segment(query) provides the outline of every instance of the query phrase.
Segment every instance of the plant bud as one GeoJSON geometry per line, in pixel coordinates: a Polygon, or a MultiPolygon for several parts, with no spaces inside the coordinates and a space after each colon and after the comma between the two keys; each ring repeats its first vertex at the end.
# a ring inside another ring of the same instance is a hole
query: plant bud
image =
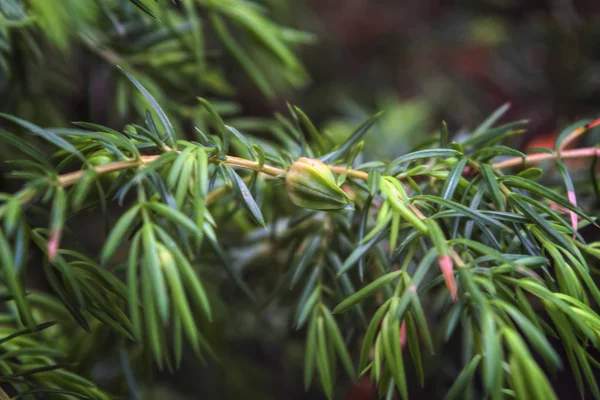
{"type": "MultiPolygon", "coordinates": [[[[107,150],[103,149],[95,152],[89,156],[88,161],[89,165],[93,167],[98,167],[115,161],[107,150]]],[[[115,171],[104,174],[102,177],[102,182],[109,184],[113,182],[117,179],[119,175],[119,171],[115,171]]]]}
{"type": "Polygon", "coordinates": [[[286,176],[286,187],[290,198],[293,203],[304,208],[319,210],[335,210],[342,209],[348,206],[350,202],[349,198],[345,192],[337,185],[334,177],[328,166],[322,162],[318,160],[301,157],[296,161],[292,165],[286,176]]]}
{"type": "Polygon", "coordinates": [[[164,246],[160,244],[157,244],[157,255],[160,265],[163,269],[167,269],[172,267],[173,266],[175,262],[173,257],[170,251],[164,246]]]}

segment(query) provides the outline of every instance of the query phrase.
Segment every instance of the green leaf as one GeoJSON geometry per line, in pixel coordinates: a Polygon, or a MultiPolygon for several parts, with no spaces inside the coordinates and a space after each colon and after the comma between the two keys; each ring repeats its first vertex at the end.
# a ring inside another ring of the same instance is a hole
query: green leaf
{"type": "Polygon", "coordinates": [[[490,195],[495,206],[500,210],[504,210],[505,206],[505,200],[501,192],[493,169],[490,165],[486,164],[481,164],[480,169],[485,183],[488,189],[490,195]]]}
{"type": "Polygon", "coordinates": [[[517,333],[507,328],[503,330],[504,337],[511,351],[510,364],[511,375],[516,386],[515,388],[517,393],[536,400],[557,399],[547,379],[537,364],[532,357],[523,341],[517,333]],[[525,395],[528,391],[529,396],[525,395]]]}
{"type": "Polygon", "coordinates": [[[190,156],[185,160],[179,176],[177,188],[175,194],[175,202],[178,209],[182,209],[185,203],[188,198],[189,190],[190,185],[195,163],[193,157],[190,156]]]}
{"type": "MultiPolygon", "coordinates": [[[[225,152],[228,148],[228,139],[226,134],[227,128],[223,121],[221,117],[209,101],[201,97],[197,97],[199,101],[202,105],[208,112],[213,120],[214,124],[216,127],[222,142],[222,146],[225,152]]],[[[247,143],[247,147],[251,147],[247,141],[243,135],[239,134],[240,140],[247,143]]],[[[230,127],[229,131],[237,137],[238,135],[230,127]]]]}
{"type": "MultiPolygon", "coordinates": [[[[520,128],[528,122],[527,120],[522,120],[520,121],[512,122],[487,131],[477,136],[472,136],[463,142],[463,146],[470,148],[480,146],[485,148],[499,142],[508,137],[520,134],[524,132],[522,129],[515,129],[520,128]]],[[[497,148],[502,146],[493,146],[497,148]]]]}
{"type": "Polygon", "coordinates": [[[193,267],[184,254],[177,246],[175,241],[161,228],[156,227],[156,230],[163,243],[170,244],[168,247],[176,262],[176,264],[191,298],[194,302],[196,306],[202,310],[208,320],[212,321],[212,313],[209,299],[204,288],[193,267]]]}
{"type": "Polygon", "coordinates": [[[230,276],[236,284],[248,297],[252,302],[257,302],[252,292],[245,282],[240,278],[235,270],[230,263],[225,252],[221,247],[218,241],[208,236],[209,243],[223,264],[226,271],[230,276]]]}
{"type": "Polygon", "coordinates": [[[307,392],[311,384],[313,375],[314,375],[315,363],[317,356],[317,327],[316,318],[312,317],[309,323],[307,336],[305,353],[304,374],[304,388],[307,392]]]}
{"type": "Polygon", "coordinates": [[[503,360],[501,343],[497,332],[493,314],[490,308],[486,305],[481,311],[481,338],[484,355],[483,372],[483,379],[484,387],[490,392],[495,393],[500,390],[501,377],[502,371],[502,360],[503,360]]]}
{"type": "Polygon", "coordinates": [[[143,3],[143,0],[128,0],[131,2],[137,7],[143,11],[147,14],[154,18],[158,20],[160,20],[157,15],[153,13],[151,9],[143,3]]]}
{"type": "Polygon", "coordinates": [[[0,113],[0,117],[7,119],[21,126],[31,132],[39,136],[58,147],[78,157],[80,160],[85,161],[85,157],[70,143],[56,134],[42,128],[36,125],[29,122],[5,113],[0,113]]]}
{"type": "Polygon", "coordinates": [[[392,221],[390,230],[389,251],[390,256],[393,254],[396,247],[398,237],[400,220],[400,214],[394,213],[392,216],[392,221]]]}
{"type": "Polygon", "coordinates": [[[106,241],[101,254],[102,263],[106,263],[108,260],[114,253],[119,246],[123,244],[127,232],[133,225],[135,218],[137,218],[142,205],[135,205],[123,214],[113,228],[106,241]]]}
{"type": "Polygon", "coordinates": [[[52,164],[48,160],[46,156],[38,149],[33,145],[23,140],[16,135],[2,129],[0,129],[0,138],[3,143],[6,143],[16,148],[35,161],[49,170],[52,169],[52,164]]]}
{"type": "MultiPolygon", "coordinates": [[[[399,334],[400,328],[398,320],[394,318],[390,323],[391,317],[389,313],[383,320],[381,330],[381,335],[383,343],[386,365],[390,370],[396,386],[401,395],[402,399],[407,400],[408,398],[407,385],[406,378],[399,339],[399,334]]],[[[391,309],[394,309],[393,304],[391,309]]]]}
{"type": "Polygon", "coordinates": [[[62,234],[65,218],[67,203],[65,190],[61,187],[56,187],[50,217],[50,240],[56,239],[56,248],[52,249],[49,240],[49,253],[54,252],[54,254],[49,254],[50,258],[54,258],[58,249],[60,238],[62,234]]]}
{"type": "Polygon", "coordinates": [[[481,359],[481,355],[477,354],[473,358],[463,369],[448,392],[444,398],[445,400],[449,400],[460,399],[464,391],[472,380],[473,376],[476,371],[481,359]]]}
{"type": "Polygon", "coordinates": [[[3,277],[16,303],[20,318],[22,318],[24,324],[30,329],[34,329],[35,323],[30,309],[25,299],[25,293],[21,282],[20,282],[16,273],[16,267],[13,261],[13,253],[10,244],[0,228],[0,265],[3,277]]]}
{"type": "Polygon", "coordinates": [[[384,237],[386,232],[385,230],[381,230],[372,238],[367,242],[358,246],[348,257],[344,262],[341,270],[337,274],[337,278],[344,274],[358,262],[363,256],[374,248],[384,237]]]}
{"type": "Polygon", "coordinates": [[[440,198],[435,196],[429,195],[418,195],[411,198],[411,202],[418,201],[427,201],[439,204],[446,207],[454,210],[462,214],[471,218],[475,221],[483,225],[488,225],[503,229],[508,231],[507,227],[499,222],[485,215],[478,211],[469,208],[459,203],[453,201],[440,198]]]}
{"type": "Polygon", "coordinates": [[[532,168],[528,168],[518,173],[517,176],[528,180],[535,180],[539,178],[543,175],[543,170],[539,168],[533,167],[532,168]]]}
{"type": "Polygon", "coordinates": [[[206,50],[205,48],[202,27],[202,20],[197,16],[195,6],[197,1],[193,0],[184,0],[183,5],[186,12],[187,20],[191,28],[190,48],[191,46],[196,59],[196,67],[199,72],[205,72],[205,54],[206,50]]]}
{"type": "Polygon", "coordinates": [[[152,201],[145,204],[149,207],[149,208],[158,214],[166,218],[170,221],[177,226],[181,226],[197,237],[201,237],[202,233],[201,228],[194,223],[191,219],[181,212],[162,203],[152,201]]]}
{"type": "Polygon", "coordinates": [[[290,68],[299,68],[299,62],[291,51],[287,47],[281,39],[277,27],[259,13],[250,7],[243,4],[232,4],[222,3],[217,9],[229,18],[235,21],[250,33],[268,50],[290,68]]]}
{"type": "Polygon", "coordinates": [[[406,325],[405,330],[406,328],[407,341],[412,361],[421,387],[425,386],[424,385],[424,375],[419,342],[419,337],[412,315],[406,312],[404,322],[406,325]]]}
{"type": "Polygon", "coordinates": [[[438,223],[431,219],[425,219],[424,221],[428,228],[428,233],[435,247],[439,257],[446,256],[448,255],[448,247],[445,236],[438,223]]]}
{"type": "Polygon", "coordinates": [[[504,176],[499,178],[500,181],[507,186],[520,188],[536,194],[557,204],[569,210],[574,212],[591,223],[595,222],[582,211],[579,207],[575,206],[566,198],[542,185],[527,179],[515,176],[504,176]]]}
{"type": "Polygon", "coordinates": [[[11,400],[18,399],[29,396],[39,394],[46,394],[66,396],[72,396],[86,399],[90,398],[86,395],[78,392],[61,389],[39,387],[41,388],[36,388],[20,392],[11,397],[11,400]]]}
{"type": "Polygon", "coordinates": [[[330,339],[331,338],[340,358],[345,369],[351,379],[355,378],[354,370],[353,366],[352,361],[347,348],[345,344],[341,333],[335,321],[328,308],[323,305],[321,305],[324,317],[326,328],[329,334],[330,339]]]}
{"type": "Polygon", "coordinates": [[[522,158],[523,162],[525,162],[526,156],[525,154],[519,151],[509,147],[500,145],[495,146],[487,146],[476,151],[472,154],[472,158],[476,159],[480,159],[484,161],[488,161],[498,156],[508,155],[509,156],[522,158]]]}
{"type": "Polygon", "coordinates": [[[374,169],[368,172],[368,174],[367,185],[369,189],[369,193],[371,196],[375,196],[375,194],[379,191],[379,187],[381,179],[381,173],[378,169],[374,169]]]}
{"type": "Polygon", "coordinates": [[[139,245],[141,236],[141,232],[137,232],[133,239],[128,258],[127,277],[128,295],[127,299],[132,326],[132,330],[136,340],[141,340],[142,336],[142,328],[140,311],[139,290],[139,280],[137,275],[139,258],[139,245]]]}
{"type": "Polygon", "coordinates": [[[458,239],[452,239],[449,243],[463,245],[481,254],[489,256],[491,259],[496,260],[503,263],[511,263],[503,254],[496,250],[486,245],[476,241],[468,239],[456,238],[458,239]]]}
{"type": "Polygon", "coordinates": [[[320,290],[317,286],[312,292],[305,303],[301,305],[302,307],[298,315],[298,319],[296,323],[296,328],[301,329],[304,325],[307,319],[319,300],[320,296],[320,290]]]}
{"type": "Polygon", "coordinates": [[[373,316],[369,324],[362,343],[360,355],[359,367],[359,371],[362,371],[366,368],[370,358],[374,339],[379,329],[380,322],[387,311],[391,303],[391,298],[384,303],[384,304],[380,306],[376,313],[373,316]]]}
{"type": "Polygon", "coordinates": [[[589,119],[584,120],[578,121],[568,126],[559,133],[556,138],[554,144],[554,150],[557,151],[566,137],[570,135],[574,131],[580,128],[585,128],[587,124],[593,121],[589,119]]]}
{"type": "Polygon", "coordinates": [[[131,81],[142,94],[150,104],[152,108],[159,118],[161,122],[164,127],[169,140],[167,141],[170,146],[174,145],[176,138],[175,132],[173,127],[170,121],[167,116],[153,96],[149,93],[139,81],[128,72],[124,69],[118,66],[126,77],[131,81]]]}
{"type": "Polygon", "coordinates": [[[510,103],[505,103],[497,109],[485,120],[473,131],[472,137],[475,137],[484,133],[490,129],[510,108],[510,103]]]}
{"type": "Polygon", "coordinates": [[[44,265],[44,272],[49,285],[58,296],[73,318],[79,323],[82,328],[88,332],[91,332],[89,325],[81,312],[79,305],[74,303],[62,286],[61,282],[55,274],[52,267],[49,263],[45,262],[44,265]]]}
{"type": "Polygon", "coordinates": [[[468,160],[462,157],[452,169],[448,175],[445,182],[441,193],[441,197],[448,200],[452,199],[454,193],[462,176],[463,172],[468,160]]]}
{"type": "MultiPolygon", "coordinates": [[[[512,194],[507,197],[509,204],[514,207],[533,220],[540,229],[547,235],[566,248],[570,250],[571,246],[567,240],[543,218],[532,209],[530,205],[526,203],[524,196],[512,194]]],[[[530,201],[532,199],[526,199],[530,201]]]]}
{"type": "Polygon", "coordinates": [[[0,345],[1,345],[15,338],[25,335],[38,332],[53,326],[57,323],[55,322],[48,322],[37,325],[34,325],[33,328],[26,328],[18,331],[0,339],[0,345]]]}
{"type": "Polygon", "coordinates": [[[148,269],[148,274],[153,290],[153,296],[156,300],[157,309],[162,321],[166,324],[169,317],[169,300],[164,277],[158,256],[158,250],[156,241],[152,227],[148,217],[144,214],[144,223],[142,227],[142,241],[144,250],[143,254],[144,264],[144,269],[148,269]]]}
{"type": "Polygon", "coordinates": [[[248,210],[256,222],[260,225],[266,228],[265,221],[260,209],[250,192],[242,178],[230,167],[226,165],[222,167],[227,171],[227,173],[238,197],[247,210],[248,210]]]}
{"type": "Polygon", "coordinates": [[[271,98],[275,96],[275,91],[272,85],[267,79],[259,67],[246,52],[242,46],[237,42],[231,34],[222,18],[216,12],[209,12],[209,19],[217,35],[223,44],[231,54],[235,58],[265,96],[271,98]]]}
{"type": "Polygon", "coordinates": [[[448,147],[449,139],[448,127],[446,122],[442,121],[440,129],[440,148],[444,148],[448,147]]]}
{"type": "Polygon", "coordinates": [[[96,173],[93,171],[86,171],[83,175],[79,182],[75,187],[73,192],[72,201],[73,210],[77,210],[81,209],[82,205],[86,198],[96,177],[96,173]]]}
{"type": "Polygon", "coordinates": [[[320,158],[320,162],[321,161],[325,163],[333,163],[343,155],[358,142],[382,114],[382,112],[379,112],[371,117],[361,125],[357,129],[338,149],[320,158]]]}
{"type": "Polygon", "coordinates": [[[183,182],[178,178],[182,173],[183,165],[188,161],[191,154],[194,150],[192,146],[188,146],[179,154],[175,160],[170,166],[169,173],[166,180],[167,186],[170,189],[174,188],[178,183],[180,184],[183,182]]]}
{"type": "Polygon", "coordinates": [[[177,267],[173,258],[172,262],[164,262],[162,266],[168,283],[170,287],[170,293],[173,300],[174,311],[178,314],[186,334],[190,343],[197,353],[199,350],[198,334],[196,326],[184,289],[177,267]]]}
{"type": "Polygon", "coordinates": [[[402,171],[395,167],[401,164],[417,160],[441,157],[442,158],[447,158],[461,156],[463,155],[460,152],[452,149],[427,149],[413,152],[402,156],[392,161],[388,166],[385,173],[393,176],[402,171]]]}
{"type": "Polygon", "coordinates": [[[351,296],[344,300],[334,308],[333,313],[341,313],[346,311],[356,304],[362,301],[371,295],[384,286],[390,283],[401,275],[405,271],[400,270],[391,272],[377,279],[366,286],[351,296]]]}
{"type": "Polygon", "coordinates": [[[19,377],[32,375],[46,372],[55,371],[55,370],[68,367],[68,364],[53,364],[22,370],[11,374],[7,374],[0,377],[0,382],[9,382],[14,380],[19,377]]]}
{"type": "Polygon", "coordinates": [[[315,235],[302,252],[300,257],[293,267],[294,273],[292,277],[290,285],[290,290],[294,287],[302,276],[303,273],[306,268],[319,248],[321,243],[322,239],[321,235],[315,235]]]}
{"type": "Polygon", "coordinates": [[[507,303],[500,301],[494,301],[493,304],[497,307],[504,309],[518,325],[529,341],[551,366],[555,368],[560,368],[562,364],[559,356],[552,347],[544,335],[530,320],[516,308],[507,303]]]}
{"type": "MultiPolygon", "coordinates": [[[[146,265],[145,268],[141,268],[142,286],[142,294],[145,322],[145,326],[146,334],[144,339],[147,343],[153,354],[159,369],[163,369],[164,357],[163,347],[161,341],[161,335],[162,331],[157,320],[157,310],[160,315],[160,310],[157,309],[161,307],[156,301],[160,301],[157,296],[154,289],[155,284],[151,275],[154,272],[150,270],[151,266],[146,265]]],[[[145,253],[149,252],[148,248],[144,248],[145,253]]],[[[166,288],[162,293],[166,295],[166,288]]],[[[143,231],[142,233],[142,241],[143,239],[143,231]]],[[[167,313],[168,311],[168,303],[167,305],[167,313]]]]}
{"type": "Polygon", "coordinates": [[[421,334],[421,338],[424,342],[426,346],[428,351],[432,354],[434,354],[434,350],[433,343],[430,332],[425,315],[423,310],[417,293],[413,292],[411,301],[412,307],[413,312],[416,320],[417,325],[421,334]]]}
{"type": "Polygon", "coordinates": [[[171,250],[179,268],[179,270],[189,290],[190,295],[197,305],[204,313],[210,322],[212,319],[212,313],[209,300],[205,290],[193,269],[192,266],[180,250],[173,246],[171,250]]]}
{"type": "Polygon", "coordinates": [[[328,399],[333,399],[333,383],[330,369],[329,368],[329,364],[328,345],[324,325],[324,320],[322,316],[318,316],[317,319],[317,367],[323,388],[324,391],[328,399]]]}
{"type": "MultiPolygon", "coordinates": [[[[250,155],[252,157],[256,157],[256,148],[260,149],[260,147],[251,143],[245,135],[240,132],[235,128],[227,125],[225,125],[225,128],[234,135],[234,137],[238,139],[244,146],[250,155]]],[[[263,165],[264,163],[264,153],[263,155],[263,165]]]]}
{"type": "Polygon", "coordinates": [[[427,227],[421,219],[410,208],[404,201],[406,201],[407,197],[405,190],[399,182],[393,178],[388,176],[384,176],[380,185],[382,193],[394,210],[396,212],[400,214],[409,223],[421,232],[427,234],[427,227]],[[402,200],[398,197],[402,195],[402,200]]]}
{"type": "Polygon", "coordinates": [[[309,135],[316,143],[320,151],[324,151],[326,146],[322,135],[318,131],[306,114],[298,107],[295,106],[294,108],[304,129],[309,135]]]}

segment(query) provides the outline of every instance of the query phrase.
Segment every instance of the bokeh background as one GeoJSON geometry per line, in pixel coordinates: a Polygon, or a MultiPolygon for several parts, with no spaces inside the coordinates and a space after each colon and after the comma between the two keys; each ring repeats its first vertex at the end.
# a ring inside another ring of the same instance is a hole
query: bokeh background
{"type": "MultiPolygon", "coordinates": [[[[528,131],[511,143],[518,148],[551,147],[560,129],[581,118],[597,117],[600,111],[600,1],[587,0],[261,0],[276,22],[313,34],[299,39],[296,51],[304,67],[289,78],[285,70],[269,71],[276,77],[270,97],[253,82],[237,61],[221,49],[217,40],[207,41],[206,59],[220,68],[206,69],[200,77],[189,80],[189,50],[163,42],[154,21],[133,25],[138,11],[127,7],[113,19],[100,9],[75,16],[67,14],[45,23],[63,24],[76,18],[98,21],[91,30],[75,22],[64,37],[48,38],[34,30],[3,29],[0,38],[0,109],[43,126],[65,126],[71,121],[88,121],[122,130],[125,124],[139,120],[139,108],[133,92],[125,87],[115,64],[123,65],[144,75],[143,82],[177,120],[179,132],[189,132],[192,125],[202,123],[202,112],[194,104],[196,95],[210,98],[234,126],[267,137],[273,115],[287,113],[287,102],[300,106],[320,129],[335,138],[344,138],[352,129],[378,110],[386,111],[364,144],[369,158],[385,160],[393,158],[419,144],[445,120],[455,138],[465,135],[505,102],[512,105],[502,121],[529,119],[528,131]],[[161,59],[148,55],[153,46],[164,46],[161,59]]],[[[190,356],[177,375],[154,371],[151,379],[140,380],[141,399],[321,399],[318,389],[305,393],[302,384],[304,334],[289,328],[286,308],[272,307],[260,316],[231,313],[237,321],[233,330],[231,325],[214,325],[213,339],[222,342],[220,364],[209,361],[203,365],[190,356]]],[[[446,361],[431,368],[426,391],[416,392],[417,398],[439,398],[460,368],[449,353],[446,361]]],[[[89,365],[89,374],[109,385],[127,385],[114,377],[123,367],[112,343],[99,341],[97,350],[105,350],[106,360],[89,365]]],[[[102,220],[89,217],[79,231],[91,248],[98,248],[103,240],[102,220]]],[[[367,381],[354,385],[340,380],[339,397],[354,400],[374,398],[367,381]]],[[[1,24],[16,17],[7,0],[0,0],[1,24]]],[[[65,9],[60,1],[37,0],[37,7],[51,6],[56,16],[65,9]]],[[[0,191],[12,191],[19,183],[0,178],[0,191]]],[[[11,160],[15,155],[6,146],[0,146],[0,160],[11,160]]],[[[578,144],[596,143],[599,136],[593,132],[578,144]]],[[[566,380],[562,389],[567,396],[572,387],[566,380]]],[[[171,6],[177,13],[184,8],[178,3],[171,6]]],[[[5,174],[9,168],[2,163],[0,173],[5,174]]],[[[243,299],[225,299],[234,303],[243,299]]]]}

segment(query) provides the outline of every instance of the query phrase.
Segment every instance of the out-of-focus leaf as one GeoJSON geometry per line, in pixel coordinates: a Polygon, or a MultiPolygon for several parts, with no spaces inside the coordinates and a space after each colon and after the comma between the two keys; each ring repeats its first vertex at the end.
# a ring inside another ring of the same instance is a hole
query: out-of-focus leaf
{"type": "Polygon", "coordinates": [[[4,276],[6,283],[10,289],[11,293],[15,300],[20,317],[29,329],[34,329],[35,323],[30,309],[25,299],[25,293],[16,273],[16,268],[13,262],[13,253],[10,245],[7,239],[0,228],[0,266],[4,276]]]}
{"type": "Polygon", "coordinates": [[[510,103],[505,103],[497,109],[484,121],[473,131],[472,137],[476,137],[482,134],[488,130],[492,126],[510,109],[510,103]]]}
{"type": "Polygon", "coordinates": [[[502,369],[502,349],[493,314],[487,305],[481,312],[481,326],[482,345],[484,353],[483,368],[483,382],[486,389],[493,393],[497,393],[500,389],[502,369]]]}
{"type": "Polygon", "coordinates": [[[331,338],[344,367],[349,376],[354,380],[354,369],[352,363],[352,361],[347,348],[345,344],[341,333],[338,326],[330,312],[326,307],[322,305],[322,313],[329,336],[331,338]]]}
{"type": "Polygon", "coordinates": [[[320,315],[317,319],[317,366],[323,389],[328,399],[333,399],[333,390],[334,390],[331,372],[329,368],[329,359],[328,350],[329,348],[325,331],[324,322],[324,318],[320,315]]]}
{"type": "Polygon", "coordinates": [[[487,225],[507,230],[509,229],[506,226],[491,218],[485,215],[478,211],[469,208],[459,203],[449,200],[442,199],[435,196],[427,195],[418,195],[411,198],[411,201],[415,201],[422,200],[431,202],[439,204],[448,208],[453,209],[462,214],[471,218],[480,224],[487,225]]]}
{"type": "Polygon", "coordinates": [[[24,120],[5,113],[0,113],[0,117],[7,119],[21,126],[31,132],[39,136],[53,144],[58,147],[69,152],[76,156],[81,160],[85,160],[85,157],[70,143],[56,134],[42,128],[36,125],[24,120]]]}
{"type": "Polygon", "coordinates": [[[258,66],[250,57],[243,48],[233,37],[229,31],[223,19],[216,12],[210,12],[209,18],[212,25],[220,39],[232,55],[242,66],[246,72],[252,79],[264,95],[270,98],[274,97],[275,91],[271,83],[266,78],[258,66]]]}
{"type": "Polygon", "coordinates": [[[357,128],[357,130],[336,150],[320,158],[321,161],[325,163],[333,163],[343,155],[359,141],[369,129],[376,121],[382,113],[381,112],[376,114],[370,118],[357,128]]]}
{"type": "Polygon", "coordinates": [[[380,323],[383,317],[388,310],[392,299],[388,299],[384,304],[380,306],[376,313],[373,316],[370,322],[367,330],[363,339],[360,355],[359,368],[361,372],[366,368],[369,361],[370,355],[372,350],[373,342],[378,331],[380,323]]]}
{"type": "Polygon", "coordinates": [[[311,384],[314,373],[315,366],[315,362],[317,357],[317,329],[316,318],[311,318],[309,323],[307,336],[305,353],[304,374],[304,388],[306,392],[311,384]]]}
{"type": "Polygon", "coordinates": [[[319,235],[315,235],[305,248],[298,260],[293,267],[294,273],[292,277],[290,285],[290,290],[294,287],[301,277],[305,269],[308,265],[317,251],[322,240],[322,237],[319,235]]]}
{"type": "Polygon", "coordinates": [[[130,1],[137,7],[143,11],[147,14],[158,20],[160,20],[156,14],[152,12],[152,11],[143,1],[145,0],[128,0],[130,1]]]}
{"type": "Polygon", "coordinates": [[[401,275],[405,271],[397,271],[391,272],[377,279],[366,286],[351,296],[347,298],[335,307],[333,311],[335,313],[341,313],[346,311],[356,304],[362,301],[366,298],[374,293],[379,289],[387,284],[391,283],[395,279],[401,275]]]}
{"type": "Polygon", "coordinates": [[[353,266],[368,252],[374,248],[383,238],[386,230],[382,230],[366,243],[362,244],[355,249],[348,257],[344,262],[342,269],[338,272],[337,276],[340,276],[347,272],[353,266]]]}
{"type": "Polygon", "coordinates": [[[446,395],[444,399],[447,400],[451,400],[459,398],[464,390],[467,386],[472,380],[473,376],[476,371],[481,359],[481,355],[477,354],[473,358],[463,369],[446,395]]]}
{"type": "Polygon", "coordinates": [[[106,241],[102,251],[101,258],[104,264],[114,253],[118,247],[118,246],[122,244],[126,236],[126,232],[130,229],[141,208],[141,205],[135,205],[123,214],[117,223],[113,228],[106,241]]]}

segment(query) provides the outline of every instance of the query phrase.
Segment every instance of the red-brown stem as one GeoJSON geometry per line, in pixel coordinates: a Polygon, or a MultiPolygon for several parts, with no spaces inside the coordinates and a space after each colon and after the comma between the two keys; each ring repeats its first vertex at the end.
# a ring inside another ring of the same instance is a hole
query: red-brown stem
{"type": "MultiPolygon", "coordinates": [[[[533,154],[526,157],[525,160],[519,157],[512,158],[492,164],[495,169],[503,169],[523,165],[534,164],[559,158],[566,160],[575,159],[581,159],[595,157],[600,157],[600,148],[585,148],[561,151],[560,155],[556,153],[549,154],[545,153],[541,154],[533,154]]],[[[225,160],[221,160],[215,157],[210,157],[209,162],[214,163],[224,163],[235,167],[257,171],[273,177],[284,175],[288,171],[267,165],[260,166],[258,162],[252,161],[238,157],[226,156],[225,160]]],[[[118,161],[99,166],[95,168],[96,173],[103,174],[128,169],[136,168],[149,163],[157,159],[160,155],[149,155],[147,156],[142,156],[138,159],[118,161]]],[[[64,187],[75,185],[88,170],[79,170],[58,176],[58,183],[64,187]]],[[[345,173],[350,177],[363,180],[367,180],[368,176],[367,172],[350,169],[342,166],[329,166],[334,173],[340,174],[345,173]]],[[[22,192],[23,201],[27,201],[35,192],[32,193],[30,187],[22,192]]],[[[217,197],[215,192],[215,196],[209,195],[210,199],[217,197]]],[[[0,218],[2,214],[2,207],[0,207],[0,218]]]]}
{"type": "Polygon", "coordinates": [[[495,169],[502,169],[519,166],[520,165],[534,164],[559,158],[566,160],[573,159],[578,159],[596,157],[600,157],[600,148],[580,148],[582,149],[565,150],[561,152],[560,156],[556,153],[548,154],[550,153],[545,153],[528,155],[524,160],[520,157],[516,157],[512,158],[492,164],[495,169]]]}

